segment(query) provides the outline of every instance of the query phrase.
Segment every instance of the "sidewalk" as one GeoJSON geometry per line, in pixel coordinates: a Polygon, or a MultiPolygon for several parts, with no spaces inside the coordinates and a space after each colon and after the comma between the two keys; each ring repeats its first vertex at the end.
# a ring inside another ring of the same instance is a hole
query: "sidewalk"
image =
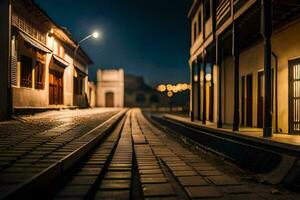
{"type": "Polygon", "coordinates": [[[214,130],[219,132],[231,134],[237,136],[243,136],[248,138],[249,139],[253,139],[257,140],[258,139],[264,142],[271,142],[277,145],[284,145],[284,147],[294,148],[295,149],[300,150],[300,135],[294,135],[282,134],[274,133],[272,137],[268,137],[268,138],[263,137],[263,129],[257,128],[245,127],[241,127],[239,132],[234,132],[231,130],[231,126],[228,126],[224,125],[223,128],[217,128],[217,124],[215,123],[209,122],[205,125],[202,124],[202,122],[198,121],[191,122],[190,118],[176,115],[169,114],[165,114],[164,117],[171,120],[198,128],[214,130]]]}

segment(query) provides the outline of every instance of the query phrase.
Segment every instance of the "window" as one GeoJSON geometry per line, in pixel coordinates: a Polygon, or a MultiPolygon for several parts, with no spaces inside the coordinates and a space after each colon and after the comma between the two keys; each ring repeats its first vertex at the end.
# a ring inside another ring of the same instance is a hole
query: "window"
{"type": "Polygon", "coordinates": [[[22,55],[21,58],[21,81],[20,85],[23,87],[27,87],[31,88],[32,86],[32,68],[33,70],[32,62],[32,58],[22,55]]]}
{"type": "Polygon", "coordinates": [[[197,37],[197,25],[195,21],[193,28],[193,33],[194,31],[193,36],[193,41],[196,41],[197,37]]]}
{"type": "Polygon", "coordinates": [[[198,17],[198,33],[199,35],[202,31],[202,14],[203,13],[199,12],[198,17]]]}
{"type": "Polygon", "coordinates": [[[205,21],[204,19],[205,23],[210,17],[210,2],[211,1],[207,0],[204,5],[204,15],[205,21]]]}
{"type": "Polygon", "coordinates": [[[35,67],[34,66],[35,72],[35,88],[38,89],[44,89],[44,66],[41,62],[37,61],[35,67]]]}
{"type": "Polygon", "coordinates": [[[84,94],[83,87],[84,87],[83,83],[84,77],[78,76],[79,77],[74,77],[74,94],[76,95],[80,95],[84,94]]]}

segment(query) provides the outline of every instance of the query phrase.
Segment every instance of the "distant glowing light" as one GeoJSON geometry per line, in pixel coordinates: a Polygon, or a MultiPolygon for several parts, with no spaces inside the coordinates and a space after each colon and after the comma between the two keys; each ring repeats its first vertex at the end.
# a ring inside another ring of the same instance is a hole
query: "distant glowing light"
{"type": "Polygon", "coordinates": [[[157,88],[157,91],[161,92],[165,92],[167,88],[166,87],[166,86],[162,84],[161,86],[160,84],[157,88]]]}
{"type": "Polygon", "coordinates": [[[171,84],[168,84],[167,86],[167,90],[170,91],[172,91],[173,87],[171,84]]]}
{"type": "Polygon", "coordinates": [[[183,91],[188,89],[188,84],[184,83],[181,85],[183,91]]]}
{"type": "Polygon", "coordinates": [[[196,74],[194,77],[194,82],[197,82],[198,80],[198,76],[196,74]]]}
{"type": "Polygon", "coordinates": [[[173,96],[173,92],[172,91],[168,91],[167,94],[168,97],[172,97],[173,96]]]}
{"type": "Polygon", "coordinates": [[[212,75],[210,74],[206,74],[205,78],[207,82],[208,81],[211,81],[212,77],[212,75]]]}

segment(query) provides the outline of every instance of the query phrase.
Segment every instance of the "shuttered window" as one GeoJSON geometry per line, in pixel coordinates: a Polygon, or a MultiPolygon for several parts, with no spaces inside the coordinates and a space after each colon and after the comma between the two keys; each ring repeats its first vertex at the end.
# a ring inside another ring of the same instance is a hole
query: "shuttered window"
{"type": "Polygon", "coordinates": [[[38,89],[44,89],[44,79],[45,75],[44,74],[45,68],[44,64],[40,63],[42,62],[36,61],[36,64],[34,69],[35,71],[35,88],[38,89]]]}
{"type": "Polygon", "coordinates": [[[22,55],[21,56],[21,81],[20,85],[23,87],[32,87],[32,68],[33,70],[32,58],[22,55]]]}

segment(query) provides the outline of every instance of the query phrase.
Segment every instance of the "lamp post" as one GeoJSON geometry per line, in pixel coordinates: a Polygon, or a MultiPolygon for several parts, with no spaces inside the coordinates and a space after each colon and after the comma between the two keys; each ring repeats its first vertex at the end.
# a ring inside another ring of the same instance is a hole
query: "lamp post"
{"type": "MultiPolygon", "coordinates": [[[[78,43],[74,51],[73,60],[73,69],[74,70],[75,70],[75,64],[76,54],[78,49],[82,43],[90,38],[92,38],[92,37],[96,39],[97,38],[99,37],[99,33],[97,32],[95,32],[85,37],[81,40],[78,43]]],[[[74,104],[74,96],[75,98],[74,89],[75,87],[74,80],[73,78],[73,106],[74,104]]],[[[87,95],[86,97],[86,106],[90,106],[89,105],[87,98],[87,95]]],[[[73,71],[73,75],[74,73],[74,71],[73,71]]],[[[82,91],[81,92],[82,94],[82,91]]],[[[86,93],[85,94],[86,96],[86,93]]]]}
{"type": "Polygon", "coordinates": [[[74,66],[77,51],[81,44],[82,43],[88,39],[92,37],[96,39],[97,38],[99,37],[99,33],[97,32],[95,32],[87,36],[80,41],[78,43],[75,49],[73,57],[73,64],[74,66]]]}

